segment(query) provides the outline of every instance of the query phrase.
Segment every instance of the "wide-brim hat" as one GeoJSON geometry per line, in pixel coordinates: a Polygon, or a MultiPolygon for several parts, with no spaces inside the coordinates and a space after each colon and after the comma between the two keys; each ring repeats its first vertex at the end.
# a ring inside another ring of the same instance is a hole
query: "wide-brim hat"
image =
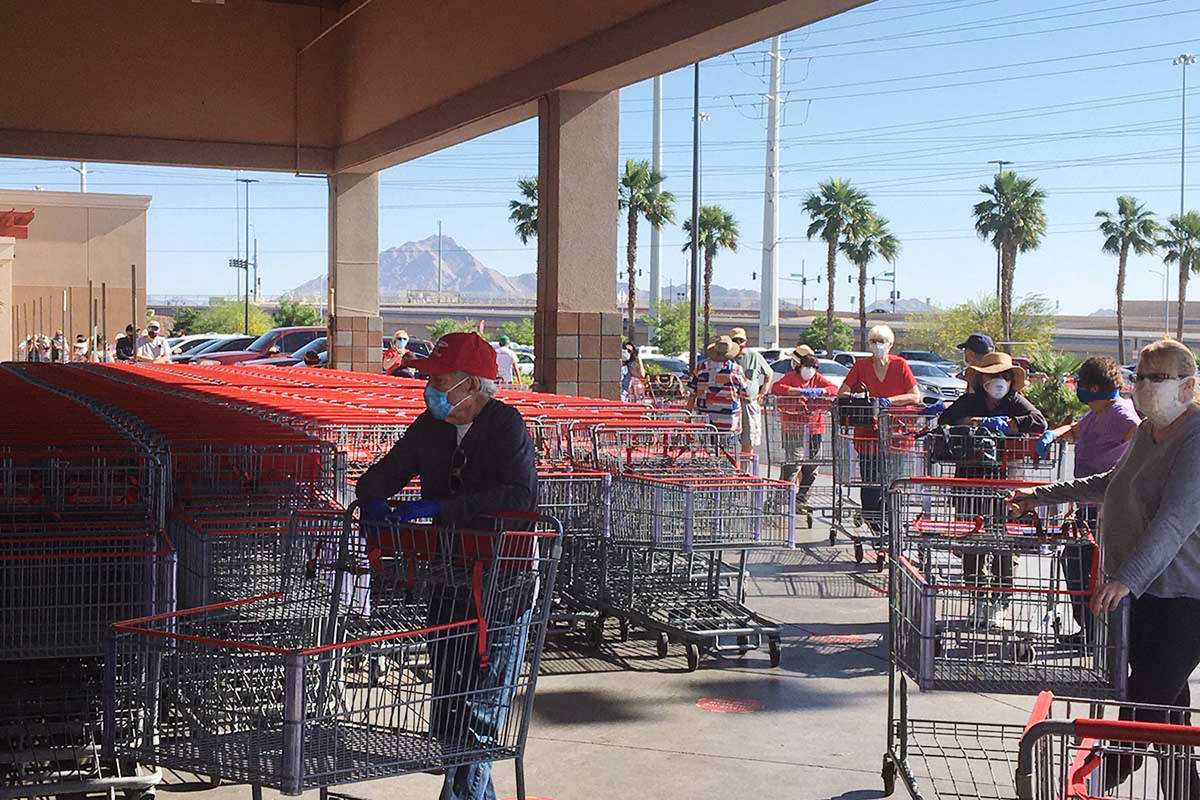
{"type": "Polygon", "coordinates": [[[802,358],[806,356],[815,356],[815,352],[808,345],[800,344],[793,349],[790,354],[790,357],[793,362],[799,364],[802,358]]]}
{"type": "Polygon", "coordinates": [[[970,389],[975,390],[981,382],[991,376],[1008,372],[1012,372],[1012,390],[1020,393],[1027,384],[1028,378],[1026,370],[1018,365],[1014,364],[1010,355],[1003,352],[994,352],[980,357],[979,361],[966,369],[965,379],[970,389]]]}
{"type": "Polygon", "coordinates": [[[728,336],[721,336],[707,346],[706,353],[709,359],[716,361],[727,361],[740,355],[741,351],[741,347],[728,336]]]}
{"type": "Polygon", "coordinates": [[[740,339],[746,342],[747,336],[745,329],[741,327],[733,327],[728,334],[728,338],[735,340],[740,339]]]}

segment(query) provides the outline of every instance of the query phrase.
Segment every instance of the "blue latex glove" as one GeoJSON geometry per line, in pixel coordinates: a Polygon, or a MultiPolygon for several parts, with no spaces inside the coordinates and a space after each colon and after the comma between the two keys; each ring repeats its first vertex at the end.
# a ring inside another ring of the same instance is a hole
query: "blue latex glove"
{"type": "Polygon", "coordinates": [[[878,398],[878,402],[879,408],[884,409],[890,408],[892,404],[890,398],[878,398]]]}
{"type": "Polygon", "coordinates": [[[938,401],[933,403],[927,404],[923,407],[919,413],[924,416],[935,416],[939,415],[945,411],[947,407],[943,401],[938,401]]]}
{"type": "Polygon", "coordinates": [[[820,388],[802,388],[796,393],[800,396],[808,398],[819,398],[825,396],[825,391],[820,388]]]}
{"type": "Polygon", "coordinates": [[[390,505],[387,501],[381,498],[371,498],[360,503],[361,515],[363,519],[374,522],[379,522],[384,520],[392,513],[392,509],[390,505]]]}
{"type": "Polygon", "coordinates": [[[408,522],[416,519],[433,518],[440,512],[442,504],[440,500],[420,500],[400,503],[397,507],[392,519],[402,522],[408,522]]]}
{"type": "Polygon", "coordinates": [[[1047,456],[1051,447],[1058,437],[1053,431],[1048,430],[1041,435],[1038,440],[1036,446],[1037,455],[1042,458],[1047,456]]]}
{"type": "Polygon", "coordinates": [[[984,417],[981,422],[981,427],[991,430],[1006,434],[1010,432],[1010,424],[1008,418],[1004,417],[990,416],[992,417],[984,417]]]}

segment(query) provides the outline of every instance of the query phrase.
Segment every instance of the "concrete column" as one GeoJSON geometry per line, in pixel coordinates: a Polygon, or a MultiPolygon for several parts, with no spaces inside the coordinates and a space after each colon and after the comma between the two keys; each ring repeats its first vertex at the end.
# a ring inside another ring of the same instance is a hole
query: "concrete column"
{"type": "Polygon", "coordinates": [[[378,273],[378,173],[358,174],[347,173],[329,176],[328,227],[329,274],[329,362],[334,368],[378,373],[382,370],[381,327],[379,312],[378,273]]]}
{"type": "Polygon", "coordinates": [[[13,275],[15,255],[15,237],[0,237],[0,361],[10,361],[16,357],[16,344],[14,340],[16,333],[13,327],[13,275]]]}
{"type": "Polygon", "coordinates": [[[618,93],[555,92],[539,99],[538,303],[535,318],[536,379],[543,388],[556,392],[619,399],[622,316],[616,308],[618,132],[618,93]]]}

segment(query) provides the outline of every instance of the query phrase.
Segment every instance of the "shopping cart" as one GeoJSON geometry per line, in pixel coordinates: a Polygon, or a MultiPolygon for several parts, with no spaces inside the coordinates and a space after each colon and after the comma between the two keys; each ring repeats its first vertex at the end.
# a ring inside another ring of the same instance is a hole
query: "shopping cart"
{"type": "Polygon", "coordinates": [[[524,798],[523,753],[554,582],[560,536],[557,521],[534,514],[497,516],[497,530],[455,530],[415,524],[358,524],[356,504],[347,512],[300,512],[296,548],[280,592],[116,624],[105,727],[121,727],[115,711],[134,697],[158,703],[135,740],[115,747],[117,755],[199,774],[214,774],[251,783],[258,798],[264,785],[293,796],[310,789],[495,760],[516,759],[518,795],[524,798]],[[530,526],[551,527],[550,531],[513,530],[530,526]],[[411,613],[419,607],[422,617],[415,625],[411,613]],[[117,682],[115,669],[129,677],[117,682]]]}
{"type": "Polygon", "coordinates": [[[572,425],[568,432],[572,458],[577,465],[618,473],[632,471],[645,473],[708,474],[726,473],[742,471],[736,456],[725,449],[729,436],[709,425],[661,420],[615,420],[603,422],[583,422],[572,425]]]}
{"type": "Polygon", "coordinates": [[[797,482],[797,513],[805,517],[808,527],[812,529],[815,513],[831,517],[834,507],[833,462],[833,397],[809,398],[797,396],[769,394],[764,406],[768,467],[779,466],[781,480],[797,482]]]}
{"type": "MultiPolygon", "coordinates": [[[[562,552],[557,572],[556,587],[550,619],[551,632],[571,632],[582,626],[593,644],[598,646],[603,634],[600,596],[597,591],[598,573],[596,569],[596,560],[610,529],[612,476],[606,472],[563,469],[541,469],[538,474],[538,512],[559,519],[563,529],[562,552]]],[[[628,638],[628,625],[622,629],[623,638],[628,638]]]]}

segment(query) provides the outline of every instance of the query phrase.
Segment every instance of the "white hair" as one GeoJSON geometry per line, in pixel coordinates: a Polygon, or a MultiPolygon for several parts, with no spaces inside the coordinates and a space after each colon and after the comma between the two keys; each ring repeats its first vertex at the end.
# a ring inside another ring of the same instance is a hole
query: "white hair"
{"type": "Polygon", "coordinates": [[[470,377],[476,377],[479,381],[479,394],[489,399],[495,398],[498,388],[495,380],[469,375],[462,371],[456,371],[449,373],[455,384],[470,377]]]}
{"type": "Polygon", "coordinates": [[[892,330],[889,326],[883,324],[879,324],[870,328],[867,337],[868,341],[874,338],[882,339],[886,341],[890,344],[894,344],[895,340],[895,336],[892,330]]]}

